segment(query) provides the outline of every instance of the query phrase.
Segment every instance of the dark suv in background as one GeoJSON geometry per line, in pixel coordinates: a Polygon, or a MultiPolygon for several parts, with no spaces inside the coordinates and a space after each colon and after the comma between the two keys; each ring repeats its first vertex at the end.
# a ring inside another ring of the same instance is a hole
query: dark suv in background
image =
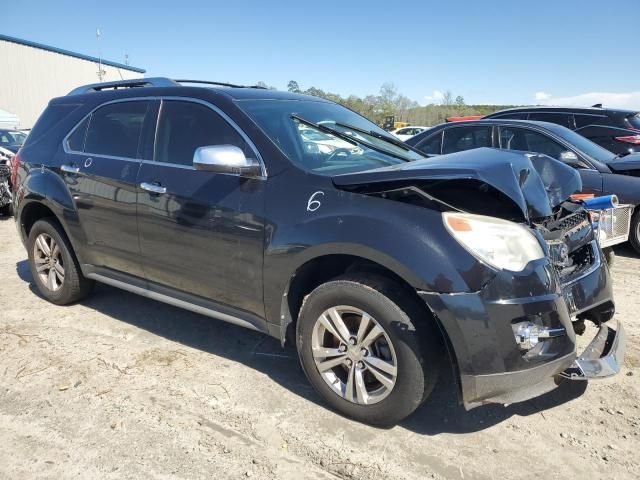
{"type": "Polygon", "coordinates": [[[97,281],[268,334],[295,343],[302,367],[313,386],[332,407],[358,420],[380,424],[396,423],[417,408],[432,393],[443,359],[455,370],[462,404],[469,408],[488,402],[513,403],[553,390],[563,378],[586,379],[617,374],[624,350],[624,330],[612,320],[614,309],[609,271],[584,208],[569,197],[582,186],[576,171],[546,156],[482,149],[429,159],[349,109],[319,98],[252,87],[156,78],[85,86],[50,102],[13,163],[16,220],[36,286],[49,301],[63,305],[83,299],[97,281]],[[601,328],[587,352],[577,357],[576,339],[589,319],[601,328]]]}
{"type": "Polygon", "coordinates": [[[635,152],[640,152],[640,112],[632,110],[610,109],[604,108],[599,104],[586,108],[572,107],[526,107],[509,109],[496,112],[483,117],[487,119],[502,119],[542,121],[558,124],[573,130],[617,155],[624,155],[635,152]]]}

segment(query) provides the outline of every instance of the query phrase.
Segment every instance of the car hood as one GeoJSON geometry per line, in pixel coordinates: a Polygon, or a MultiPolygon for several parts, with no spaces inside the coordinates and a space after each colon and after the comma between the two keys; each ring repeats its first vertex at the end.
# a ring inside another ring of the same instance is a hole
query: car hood
{"type": "Polygon", "coordinates": [[[432,199],[462,210],[485,214],[495,214],[488,205],[493,205],[496,210],[502,210],[503,198],[507,197],[523,219],[527,221],[551,216],[555,207],[569,198],[572,193],[583,189],[579,174],[572,168],[546,155],[503,151],[490,148],[481,148],[452,154],[433,157],[391,166],[354,173],[336,175],[332,179],[337,188],[364,193],[378,193],[410,187],[418,189],[432,199]]]}
{"type": "Polygon", "coordinates": [[[636,154],[631,154],[611,160],[610,162],[607,162],[607,166],[611,168],[616,173],[620,172],[624,172],[632,170],[640,170],[640,153],[634,153],[636,154]]]}

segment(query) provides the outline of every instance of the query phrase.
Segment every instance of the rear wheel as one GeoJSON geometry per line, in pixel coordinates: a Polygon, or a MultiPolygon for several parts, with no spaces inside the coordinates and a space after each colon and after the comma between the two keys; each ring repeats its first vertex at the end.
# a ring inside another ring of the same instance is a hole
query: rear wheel
{"type": "Polygon", "coordinates": [[[297,326],[297,348],[302,366],[311,383],[318,392],[333,408],[354,419],[372,424],[387,425],[396,423],[412,413],[429,395],[437,379],[438,369],[435,359],[437,348],[437,333],[430,325],[423,308],[411,298],[400,293],[402,288],[384,279],[373,279],[367,276],[350,276],[333,280],[318,287],[306,298],[300,313],[297,326]]]}
{"type": "Polygon", "coordinates": [[[39,291],[47,300],[59,305],[63,305],[75,302],[87,296],[93,287],[93,282],[83,276],[69,242],[65,234],[57,223],[50,219],[43,219],[38,221],[32,226],[28,239],[28,245],[29,263],[31,272],[39,291]]]}

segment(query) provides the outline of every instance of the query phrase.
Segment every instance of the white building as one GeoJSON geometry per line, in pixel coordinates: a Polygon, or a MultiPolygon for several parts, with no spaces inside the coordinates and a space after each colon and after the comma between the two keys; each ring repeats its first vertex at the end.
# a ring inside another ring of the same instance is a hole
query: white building
{"type": "Polygon", "coordinates": [[[100,62],[102,66],[103,81],[111,81],[144,77],[145,70],[126,65],[57,48],[0,34],[0,111],[17,116],[19,128],[31,128],[51,98],[64,95],[80,85],[99,82],[100,62]]]}

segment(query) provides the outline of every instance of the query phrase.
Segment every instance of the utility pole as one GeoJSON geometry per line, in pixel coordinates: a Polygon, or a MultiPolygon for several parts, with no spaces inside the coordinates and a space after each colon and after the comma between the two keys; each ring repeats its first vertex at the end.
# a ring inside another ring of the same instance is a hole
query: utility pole
{"type": "Polygon", "coordinates": [[[98,75],[99,81],[102,83],[105,72],[102,67],[102,57],[100,45],[100,41],[101,33],[99,29],[97,29],[96,32],[96,37],[98,52],[99,65],[99,69],[97,73],[98,75]]]}

